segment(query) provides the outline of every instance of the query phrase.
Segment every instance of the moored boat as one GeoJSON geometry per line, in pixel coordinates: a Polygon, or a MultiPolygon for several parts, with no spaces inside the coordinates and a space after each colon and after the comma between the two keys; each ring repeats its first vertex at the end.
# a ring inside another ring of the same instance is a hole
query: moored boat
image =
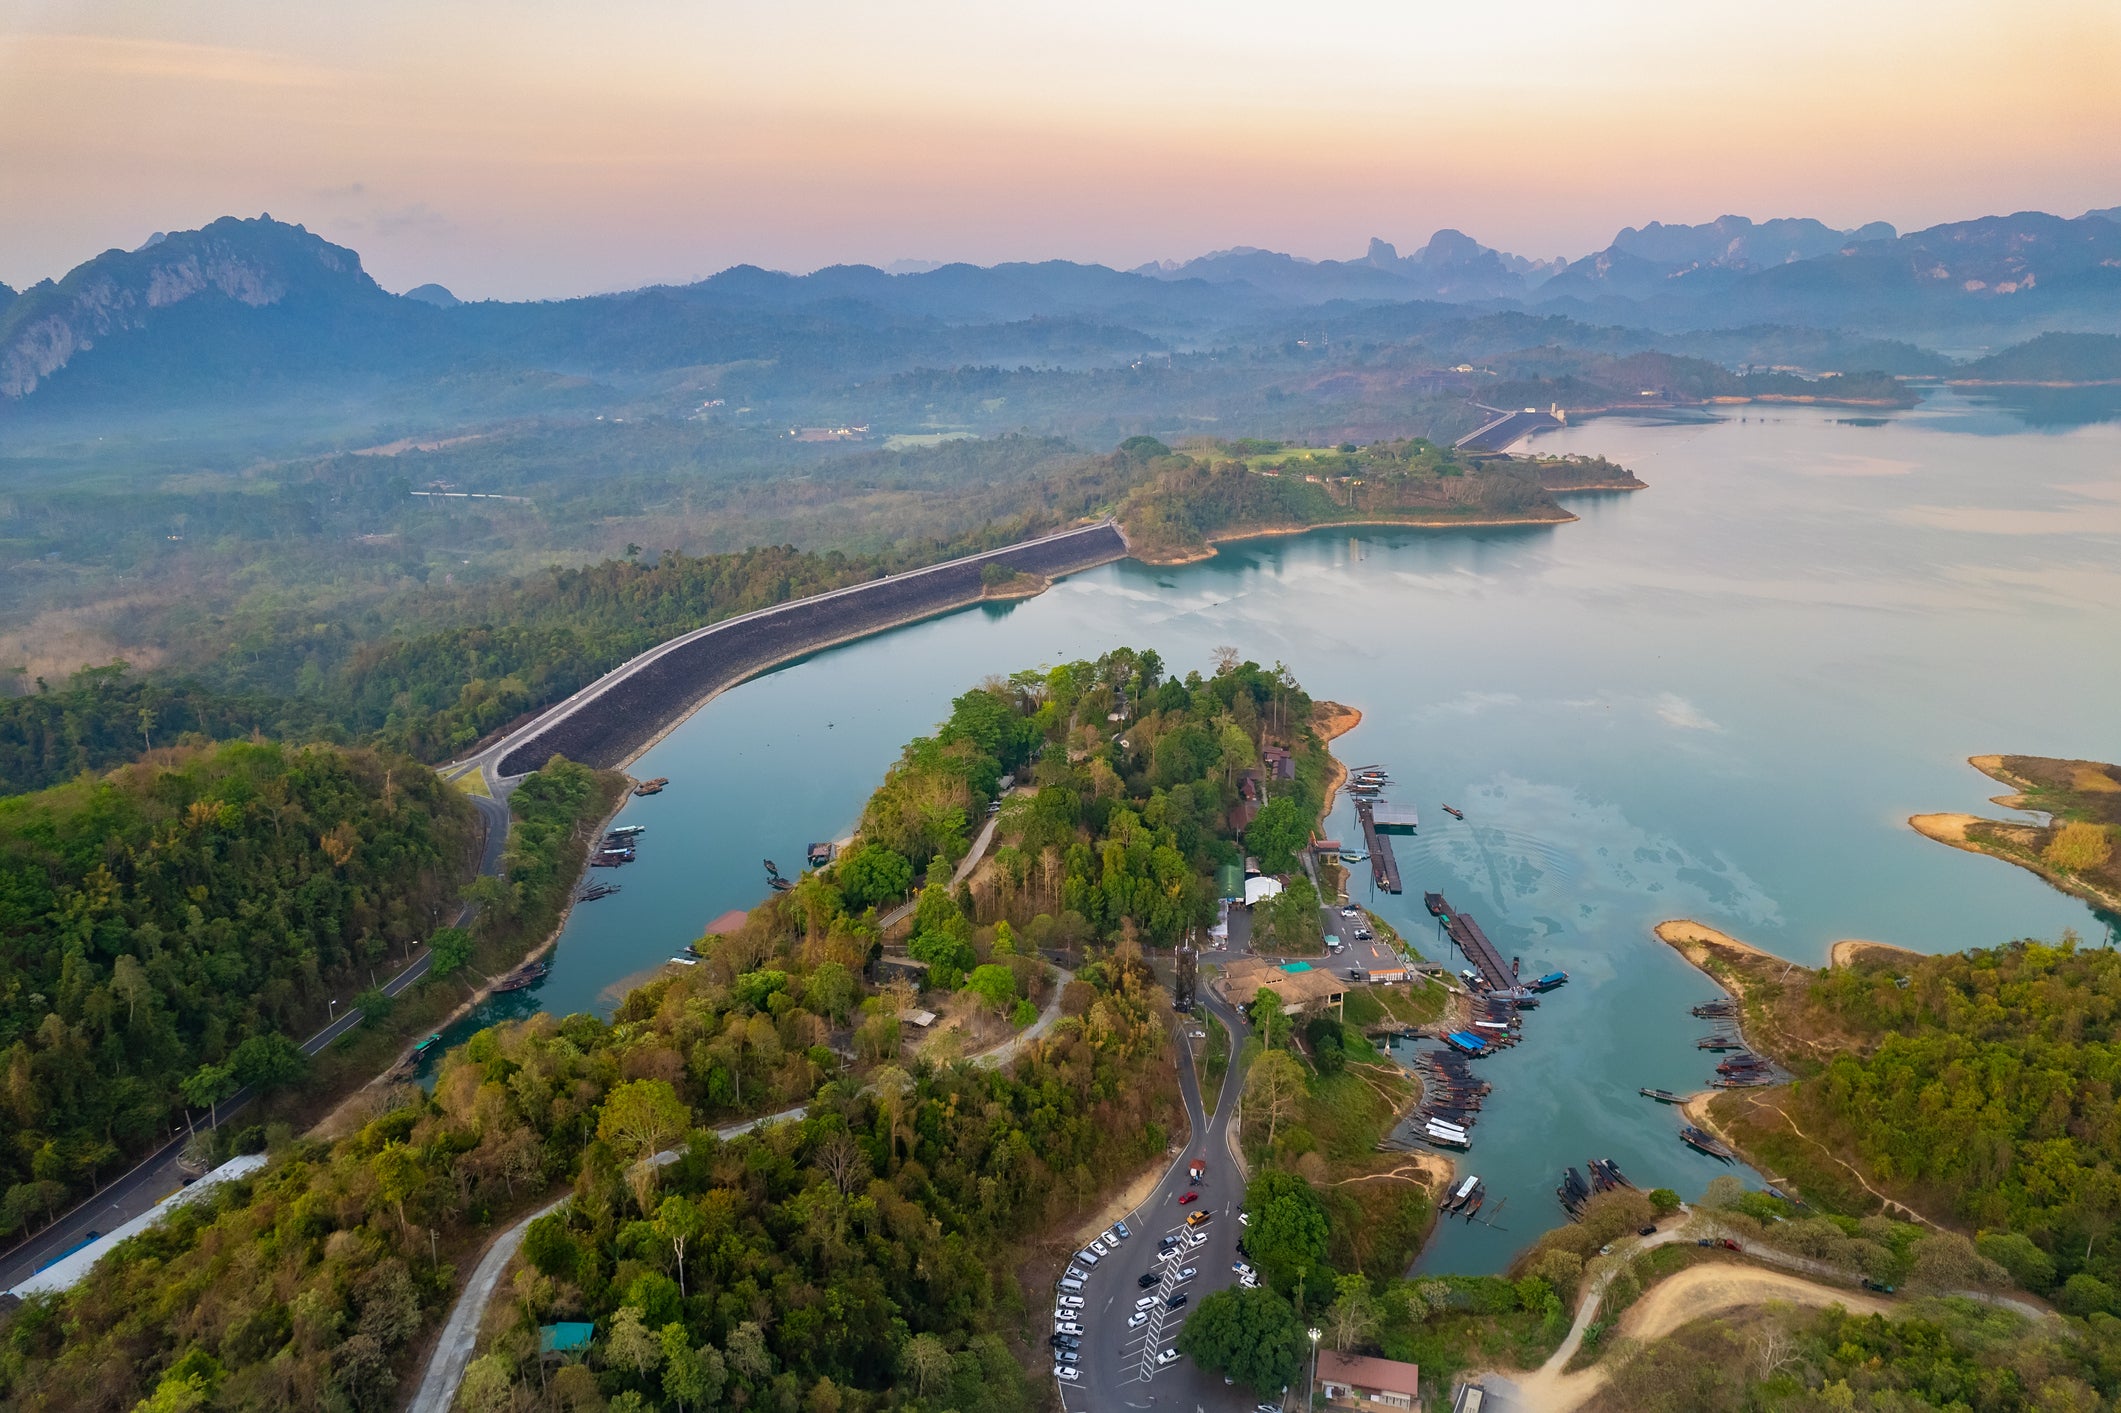
{"type": "Polygon", "coordinates": [[[1457,819],[1462,820],[1465,818],[1463,811],[1449,804],[1445,804],[1441,806],[1444,811],[1457,819]]]}
{"type": "Polygon", "coordinates": [[[1672,1104],[1680,1104],[1685,1102],[1683,1097],[1671,1091],[1659,1088],[1641,1087],[1638,1092],[1643,1096],[1661,1103],[1672,1104]]]}
{"type": "Polygon", "coordinates": [[[1681,1129],[1680,1136],[1683,1142],[1700,1152],[1724,1162],[1734,1161],[1735,1155],[1727,1146],[1703,1130],[1693,1125],[1687,1125],[1681,1129]]]}
{"type": "Polygon", "coordinates": [[[657,778],[639,783],[632,789],[632,794],[638,797],[657,795],[670,783],[668,777],[657,777],[657,778]]]}

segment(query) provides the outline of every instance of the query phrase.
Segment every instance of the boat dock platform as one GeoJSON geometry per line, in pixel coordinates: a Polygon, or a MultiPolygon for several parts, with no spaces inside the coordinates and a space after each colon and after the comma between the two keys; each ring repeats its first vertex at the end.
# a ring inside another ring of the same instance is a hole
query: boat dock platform
{"type": "Polygon", "coordinates": [[[1450,937],[1481,976],[1490,990],[1509,990],[1518,986],[1516,974],[1472,918],[1452,907],[1439,897],[1442,911],[1439,915],[1450,937]]]}
{"type": "Polygon", "coordinates": [[[1373,886],[1394,895],[1402,893],[1401,875],[1389,838],[1380,831],[1375,821],[1373,802],[1360,799],[1356,804],[1356,812],[1363,830],[1372,873],[1373,886]]]}

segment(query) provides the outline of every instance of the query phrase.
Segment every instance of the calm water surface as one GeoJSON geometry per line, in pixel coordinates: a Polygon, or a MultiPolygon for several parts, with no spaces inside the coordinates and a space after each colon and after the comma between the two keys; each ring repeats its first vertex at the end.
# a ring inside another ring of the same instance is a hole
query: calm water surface
{"type": "MultiPolygon", "coordinates": [[[[1636,1182],[1695,1193],[1720,1167],[1677,1144],[1673,1113],[1636,1096],[1638,1086],[1696,1089],[1712,1072],[1686,1008],[1713,990],[1648,932],[1659,919],[1692,916],[1803,963],[1818,964],[1835,938],[1865,937],[1934,952],[2074,929],[2100,939],[2109,922],[2018,869],[1928,843],[1903,823],[1912,812],[1983,809],[1998,787],[1963,762],[1986,751],[2115,758],[2121,751],[2121,435],[2113,424],[2057,429],[1945,396],[1871,426],[1812,409],[1750,411],[1704,426],[1600,420],[1541,439],[1540,450],[1600,452],[1639,470],[1646,492],[1571,498],[1581,523],[1541,529],[1330,533],[1244,545],[1182,570],[1108,565],[1022,604],[980,607],[811,657],[722,696],[655,748],[634,772],[673,778],[665,795],[629,803],[621,822],[648,825],[638,864],[609,874],[625,891],[576,910],[541,987],[500,1000],[449,1036],[527,1009],[610,1011],[621,994],[723,912],[763,897],[763,857],[794,873],[808,841],[845,835],[902,742],[933,727],[955,694],[986,676],[1130,645],[1153,647],[1177,670],[1207,667],[1217,644],[1288,665],[1313,695],[1359,706],[1366,719],[1338,748],[1345,760],[1388,763],[1426,823],[1398,848],[1409,893],[1367,901],[1443,960],[1418,892],[1439,887],[1531,971],[1565,967],[1574,979],[1527,1019],[1527,1042],[1483,1064],[1495,1088],[1462,1168],[1489,1180],[1492,1226],[1445,1223],[1424,1268],[1489,1271],[1560,1216],[1552,1194],[1560,1166],[1611,1155],[1636,1182]]],[[[1331,823],[1346,838],[1360,834],[1344,805],[1331,823]]]]}

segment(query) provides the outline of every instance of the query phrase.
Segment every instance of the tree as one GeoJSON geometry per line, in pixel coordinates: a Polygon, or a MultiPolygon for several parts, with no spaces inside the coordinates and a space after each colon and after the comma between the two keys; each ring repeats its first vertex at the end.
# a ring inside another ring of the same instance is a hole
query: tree
{"type": "Polygon", "coordinates": [[[1301,1064],[1284,1050],[1270,1049],[1255,1059],[1245,1080],[1244,1103],[1248,1116],[1255,1120],[1264,1119],[1268,1127],[1267,1146],[1272,1148],[1281,1123],[1293,1115],[1306,1093],[1306,1078],[1301,1064]]]}
{"type": "Polygon", "coordinates": [[[746,1320],[730,1331],[727,1340],[726,1356],[727,1364],[745,1377],[754,1381],[764,1380],[772,1375],[774,1363],[773,1357],[766,1344],[759,1322],[746,1320]]]}
{"type": "Polygon", "coordinates": [[[805,986],[805,1003],[810,1010],[826,1018],[835,1025],[844,1023],[852,1011],[860,995],[859,983],[849,968],[838,962],[826,961],[813,970],[805,986]]]}
{"type": "Polygon", "coordinates": [[[688,1242],[700,1235],[705,1224],[698,1209],[689,1198],[674,1195],[665,1198],[657,1211],[655,1224],[661,1237],[671,1245],[677,1262],[680,1295],[686,1292],[685,1252],[688,1242]]]}
{"type": "Polygon", "coordinates": [[[504,1413],[513,1406],[514,1388],[512,1368],[507,1358],[499,1353],[488,1353],[472,1361],[465,1370],[456,1405],[468,1413],[504,1413]]]}
{"type": "Polygon", "coordinates": [[[1274,1396],[1301,1377],[1308,1341],[1302,1322],[1287,1299],[1263,1286],[1255,1289],[1225,1289],[1206,1296],[1180,1331],[1175,1346],[1203,1368],[1245,1382],[1263,1396],[1274,1396]]]}
{"type": "Polygon", "coordinates": [[[1278,795],[1265,803],[1244,832],[1246,849],[1256,857],[1263,871],[1273,874],[1285,874],[1295,869],[1298,853],[1308,844],[1311,825],[1295,798],[1289,795],[1278,795]]]}
{"type": "Polygon", "coordinates": [[[242,1085],[273,1089],[295,1083],[306,1075],[309,1065],[308,1058],[292,1040],[277,1031],[252,1035],[239,1044],[231,1056],[230,1064],[235,1077],[242,1085]]]}
{"type": "Polygon", "coordinates": [[[1255,1178],[1247,1189],[1245,1207],[1250,1219],[1246,1242],[1264,1279],[1276,1290],[1289,1291],[1323,1265],[1331,1229],[1323,1206],[1308,1182],[1295,1173],[1270,1168],[1255,1178]]]}
{"type": "Polygon", "coordinates": [[[710,1344],[694,1348],[690,1343],[687,1330],[681,1323],[668,1323],[661,1329],[660,1342],[663,1359],[662,1387],[665,1395],[681,1409],[688,1406],[704,1408],[711,1406],[719,1399],[726,1379],[726,1369],[721,1355],[710,1344]]]}
{"type": "Polygon", "coordinates": [[[233,1066],[228,1064],[214,1065],[205,1063],[180,1083],[180,1090],[189,1105],[209,1107],[210,1126],[217,1126],[217,1107],[219,1102],[233,1094],[238,1086],[235,1080],[233,1066]]]}
{"type": "Polygon", "coordinates": [[[1323,950],[1324,926],[1318,892],[1306,877],[1293,877],[1281,893],[1254,906],[1252,912],[1256,950],[1284,954],[1316,954],[1323,950]]]}
{"type": "Polygon", "coordinates": [[[2057,1272],[2053,1259],[2023,1234],[2015,1232],[1987,1232],[1977,1237],[1975,1245],[1980,1256],[1995,1262],[2009,1272],[2013,1281],[2026,1290],[2042,1292],[2054,1285],[2057,1272]]]}
{"type": "Polygon", "coordinates": [[[987,963],[974,968],[966,985],[997,1013],[1005,1013],[1012,1008],[1018,998],[1013,974],[1008,967],[995,963],[987,963]]]}
{"type": "Polygon", "coordinates": [[[838,862],[835,873],[848,909],[856,912],[903,897],[913,884],[912,863],[902,855],[880,844],[864,843],[851,851],[838,862]]]}
{"type": "Polygon", "coordinates": [[[1326,1313],[1325,1325],[1332,1348],[1346,1354],[1369,1340],[1377,1327],[1379,1316],[1367,1278],[1358,1273],[1341,1275],[1337,1280],[1335,1298],[1326,1313]]]}
{"type": "Polygon", "coordinates": [[[391,1140],[374,1154],[369,1165],[379,1195],[396,1209],[401,1229],[410,1232],[404,1205],[424,1187],[427,1175],[416,1151],[401,1140],[391,1140]]]}
{"type": "Polygon", "coordinates": [[[613,1143],[637,1162],[664,1150],[690,1127],[693,1114],[666,1079],[633,1080],[615,1086],[605,1098],[598,1124],[598,1137],[613,1143]]]}
{"type": "Polygon", "coordinates": [[[474,941],[471,933],[463,928],[451,926],[439,929],[429,938],[430,975],[437,979],[444,979],[468,965],[472,958],[474,941]]]}
{"type": "Polygon", "coordinates": [[[930,1332],[913,1336],[904,1347],[901,1354],[901,1369],[914,1386],[916,1393],[924,1397],[942,1388],[951,1376],[953,1366],[949,1352],[940,1339],[930,1332]]]}
{"type": "Polygon", "coordinates": [[[645,1326],[642,1311],[635,1306],[620,1306],[614,1315],[605,1341],[604,1358],[607,1363],[630,1371],[636,1378],[645,1379],[661,1362],[663,1355],[661,1343],[645,1326]]]}

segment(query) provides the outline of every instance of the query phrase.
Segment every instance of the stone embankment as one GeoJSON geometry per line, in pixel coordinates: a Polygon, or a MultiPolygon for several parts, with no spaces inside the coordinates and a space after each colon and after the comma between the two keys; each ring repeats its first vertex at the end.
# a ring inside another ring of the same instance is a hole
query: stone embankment
{"type": "Polygon", "coordinates": [[[979,602],[983,596],[982,569],[996,563],[1047,580],[1125,557],[1128,549],[1115,524],[1106,522],[723,620],[659,645],[596,681],[519,733],[502,756],[496,773],[505,778],[526,775],[557,753],[600,768],[620,766],[714,695],[778,664],[818,649],[979,602]]]}

